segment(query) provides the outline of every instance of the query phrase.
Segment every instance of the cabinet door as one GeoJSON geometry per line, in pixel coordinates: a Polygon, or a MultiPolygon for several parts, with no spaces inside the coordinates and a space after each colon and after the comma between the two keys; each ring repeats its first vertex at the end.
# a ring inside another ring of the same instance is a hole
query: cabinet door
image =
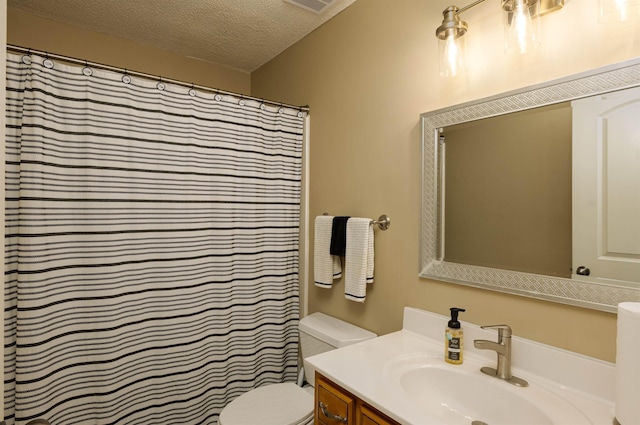
{"type": "Polygon", "coordinates": [[[326,379],[321,374],[316,374],[315,407],[315,416],[316,424],[325,425],[355,425],[355,400],[351,394],[326,379]]]}
{"type": "Polygon", "coordinates": [[[397,425],[397,423],[376,410],[363,403],[358,403],[356,414],[356,425],[397,425]]]}

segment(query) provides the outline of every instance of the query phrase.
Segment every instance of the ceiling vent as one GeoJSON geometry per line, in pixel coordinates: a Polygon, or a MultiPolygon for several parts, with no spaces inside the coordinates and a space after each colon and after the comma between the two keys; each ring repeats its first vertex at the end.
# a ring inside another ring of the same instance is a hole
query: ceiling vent
{"type": "Polygon", "coordinates": [[[286,2],[297,6],[316,13],[318,14],[323,12],[325,10],[332,4],[337,2],[340,0],[283,0],[286,2]]]}

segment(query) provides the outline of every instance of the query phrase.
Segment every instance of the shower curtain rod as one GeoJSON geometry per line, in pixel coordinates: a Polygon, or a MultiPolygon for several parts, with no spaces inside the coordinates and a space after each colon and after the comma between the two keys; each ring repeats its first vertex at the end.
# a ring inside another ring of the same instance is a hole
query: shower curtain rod
{"type": "Polygon", "coordinates": [[[126,74],[152,80],[159,80],[165,83],[169,83],[212,93],[228,95],[244,99],[257,101],[263,103],[275,106],[285,107],[309,113],[309,106],[297,106],[241,94],[194,84],[176,80],[164,78],[160,76],[134,71],[131,70],[79,59],[23,47],[7,44],[7,50],[18,53],[31,54],[31,53],[50,58],[106,70],[126,73],[126,74]]]}

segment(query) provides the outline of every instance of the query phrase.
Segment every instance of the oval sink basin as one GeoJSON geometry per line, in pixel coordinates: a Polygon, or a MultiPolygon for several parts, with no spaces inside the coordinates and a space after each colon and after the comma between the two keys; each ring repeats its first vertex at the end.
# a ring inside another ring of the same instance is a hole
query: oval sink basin
{"type": "Polygon", "coordinates": [[[430,416],[441,420],[443,424],[456,425],[587,425],[592,424],[584,415],[571,404],[558,395],[531,381],[529,387],[517,387],[499,379],[482,374],[479,369],[484,365],[465,359],[464,365],[452,365],[445,363],[439,355],[416,354],[399,357],[389,362],[385,367],[384,373],[386,379],[414,404],[430,416]]]}

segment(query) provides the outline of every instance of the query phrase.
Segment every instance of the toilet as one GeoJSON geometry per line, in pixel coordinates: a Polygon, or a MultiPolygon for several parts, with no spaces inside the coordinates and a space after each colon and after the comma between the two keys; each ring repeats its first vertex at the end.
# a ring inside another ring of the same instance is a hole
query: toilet
{"type": "Polygon", "coordinates": [[[266,385],[249,391],[240,396],[225,406],[219,416],[218,425],[296,425],[313,424],[314,418],[314,388],[315,370],[307,363],[306,359],[311,356],[373,338],[378,335],[323,313],[314,313],[301,319],[299,323],[300,342],[304,367],[304,373],[308,385],[301,387],[293,383],[282,383],[266,385]]]}

